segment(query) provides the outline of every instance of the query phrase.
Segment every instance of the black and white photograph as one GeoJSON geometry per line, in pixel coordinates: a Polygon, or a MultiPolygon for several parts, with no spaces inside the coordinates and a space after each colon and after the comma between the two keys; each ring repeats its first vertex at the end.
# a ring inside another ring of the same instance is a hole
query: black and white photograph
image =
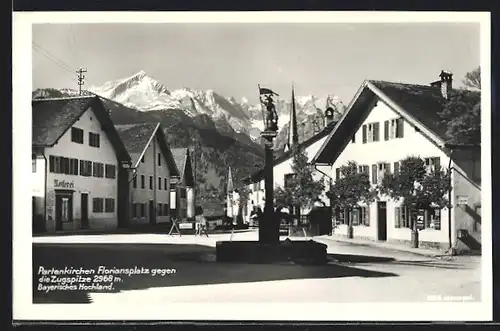
{"type": "Polygon", "coordinates": [[[480,12],[360,12],[164,13],[18,12],[13,15],[13,119],[14,131],[13,311],[15,319],[50,320],[341,320],[387,320],[484,321],[492,319],[490,91],[490,16],[480,12]]]}

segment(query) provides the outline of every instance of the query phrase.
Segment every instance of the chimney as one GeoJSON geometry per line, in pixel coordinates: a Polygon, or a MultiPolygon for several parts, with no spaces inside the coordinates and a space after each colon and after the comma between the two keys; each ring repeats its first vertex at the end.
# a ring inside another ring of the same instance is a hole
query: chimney
{"type": "Polygon", "coordinates": [[[443,97],[443,98],[448,99],[450,93],[452,89],[452,78],[453,74],[450,72],[443,70],[442,70],[439,76],[440,80],[431,83],[431,86],[435,87],[439,87],[441,89],[441,93],[443,97]]]}
{"type": "Polygon", "coordinates": [[[326,127],[332,123],[334,118],[334,111],[332,107],[328,107],[325,112],[325,127],[326,127]]]}

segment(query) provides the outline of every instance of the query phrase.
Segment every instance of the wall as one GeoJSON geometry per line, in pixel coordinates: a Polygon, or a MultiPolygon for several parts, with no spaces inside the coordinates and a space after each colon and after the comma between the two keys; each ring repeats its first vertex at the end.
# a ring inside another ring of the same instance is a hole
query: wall
{"type": "Polygon", "coordinates": [[[32,172],[31,179],[32,187],[32,196],[35,197],[35,209],[32,211],[33,215],[39,215],[43,216],[45,211],[44,209],[45,197],[45,160],[43,155],[37,154],[34,159],[34,161],[32,157],[32,162],[35,162],[36,166],[35,172],[32,172]]]}
{"type": "Polygon", "coordinates": [[[457,231],[461,229],[465,230],[469,233],[470,237],[458,239],[455,246],[459,250],[480,249],[481,245],[481,201],[482,197],[481,192],[481,173],[480,150],[457,150],[453,152],[454,158],[452,178],[452,184],[454,188],[452,197],[453,205],[453,211],[455,222],[455,226],[453,229],[453,240],[457,237],[457,231]]]}
{"type": "MultiPolygon", "coordinates": [[[[418,156],[422,158],[433,157],[440,157],[440,163],[442,167],[447,168],[449,161],[449,157],[428,139],[424,136],[409,123],[405,121],[403,138],[396,138],[384,141],[384,121],[399,118],[398,114],[380,100],[362,123],[366,124],[380,122],[379,141],[362,144],[362,124],[355,134],[355,142],[350,141],[338,158],[330,168],[329,172],[332,177],[336,177],[336,169],[350,161],[355,161],[360,165],[369,165],[370,181],[372,177],[372,165],[381,162],[390,163],[390,171],[394,171],[394,163],[410,156],[418,156]]],[[[387,234],[388,240],[399,241],[411,240],[411,230],[407,228],[395,228],[395,208],[401,204],[381,195],[380,201],[387,201],[387,234]]],[[[448,242],[448,212],[445,208],[441,213],[441,230],[425,229],[420,232],[420,240],[424,242],[435,242],[444,244],[448,242]]],[[[373,202],[370,206],[370,226],[356,226],[354,230],[354,236],[366,237],[374,239],[377,237],[377,204],[373,202]]],[[[347,234],[347,226],[343,225],[336,228],[334,233],[347,234]]]]}
{"type": "Polygon", "coordinates": [[[169,222],[169,217],[171,205],[170,196],[170,174],[165,156],[161,152],[158,141],[160,137],[156,136],[147,147],[144,156],[144,163],[140,159],[137,165],[136,173],[137,179],[137,187],[133,188],[133,182],[132,177],[130,182],[131,197],[130,201],[131,205],[131,224],[145,224],[150,223],[151,217],[149,214],[149,201],[155,200],[155,191],[156,193],[156,201],[154,205],[154,211],[156,215],[156,223],[169,222]],[[141,218],[140,209],[137,205],[137,213],[135,218],[132,210],[137,203],[142,203],[146,204],[145,209],[145,216],[141,218]],[[158,215],[158,204],[168,204],[168,215],[158,215]],[[141,175],[144,175],[145,181],[145,188],[141,189],[141,175]],[[161,153],[161,166],[158,165],[158,153],[161,153]],[[150,188],[150,177],[153,177],[153,189],[150,188]],[[167,179],[167,187],[165,187],[165,179],[167,179]],[[161,190],[159,183],[159,179],[161,179],[161,190]]]}
{"type": "Polygon", "coordinates": [[[60,181],[65,181],[71,185],[75,191],[73,195],[73,224],[63,224],[64,230],[75,230],[81,228],[81,193],[89,193],[88,204],[89,227],[94,229],[117,228],[117,219],[118,191],[117,187],[118,169],[118,163],[116,154],[113,147],[106,134],[102,129],[101,125],[91,109],[89,108],[73,126],[84,130],[84,143],[80,144],[71,141],[71,129],[68,130],[53,147],[46,148],[45,152],[48,162],[50,155],[74,158],[107,164],[111,164],[116,166],[116,178],[112,179],[106,178],[88,177],[77,175],[58,174],[47,172],[47,194],[46,198],[47,202],[46,208],[47,226],[47,231],[55,231],[55,180],[60,181]],[[106,198],[111,198],[115,199],[115,207],[114,212],[93,213],[92,200],[95,197],[106,198]],[[89,146],[89,132],[100,134],[100,147],[98,148],[89,146]]]}

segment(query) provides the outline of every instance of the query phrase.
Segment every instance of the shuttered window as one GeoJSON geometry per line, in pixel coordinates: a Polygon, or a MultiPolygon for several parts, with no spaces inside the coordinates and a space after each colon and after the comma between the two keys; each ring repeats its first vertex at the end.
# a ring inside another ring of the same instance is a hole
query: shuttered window
{"type": "Polygon", "coordinates": [[[378,168],[376,164],[373,164],[372,167],[372,182],[373,184],[377,184],[377,168],[378,168]]]}
{"type": "Polygon", "coordinates": [[[396,138],[403,138],[404,136],[404,120],[402,118],[398,118],[397,120],[396,129],[396,138]]]}
{"type": "Polygon", "coordinates": [[[384,124],[384,140],[389,140],[389,121],[385,121],[384,124]]]}
{"type": "Polygon", "coordinates": [[[398,162],[394,162],[394,174],[399,174],[400,163],[398,162]]]}

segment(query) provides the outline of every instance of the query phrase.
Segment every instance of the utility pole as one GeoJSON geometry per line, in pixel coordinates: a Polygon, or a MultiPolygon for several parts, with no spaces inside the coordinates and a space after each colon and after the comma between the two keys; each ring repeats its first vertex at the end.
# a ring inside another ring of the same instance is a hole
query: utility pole
{"type": "Polygon", "coordinates": [[[84,82],[85,76],[82,74],[87,72],[87,69],[85,68],[80,67],[76,72],[78,75],[77,79],[78,81],[77,83],[79,87],[79,95],[81,95],[82,91],[82,85],[84,85],[84,82]]]}

